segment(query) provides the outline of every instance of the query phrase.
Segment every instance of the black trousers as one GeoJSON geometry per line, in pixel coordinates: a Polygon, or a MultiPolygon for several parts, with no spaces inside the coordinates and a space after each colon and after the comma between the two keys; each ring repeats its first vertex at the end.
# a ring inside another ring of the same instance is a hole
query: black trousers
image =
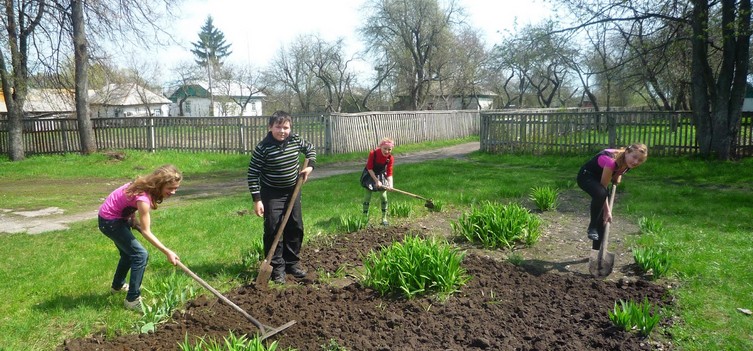
{"type": "MultiPolygon", "coordinates": [[[[281,237],[275,250],[270,263],[275,268],[280,269],[286,265],[294,265],[300,261],[299,256],[303,240],[304,230],[301,207],[301,194],[299,193],[296,199],[292,199],[294,204],[291,214],[284,229],[281,237]]],[[[284,216],[288,204],[291,199],[293,188],[286,189],[262,187],[260,191],[262,202],[264,206],[264,234],[263,239],[265,256],[269,253],[275,236],[284,216]]]]}
{"type": "Polygon", "coordinates": [[[608,191],[601,183],[601,174],[597,175],[587,171],[583,168],[581,168],[577,176],[577,182],[580,188],[590,195],[591,199],[590,208],[590,220],[588,228],[595,228],[599,234],[599,240],[593,241],[592,246],[593,249],[599,249],[601,245],[601,241],[605,228],[603,218],[603,206],[609,195],[608,191]]]}

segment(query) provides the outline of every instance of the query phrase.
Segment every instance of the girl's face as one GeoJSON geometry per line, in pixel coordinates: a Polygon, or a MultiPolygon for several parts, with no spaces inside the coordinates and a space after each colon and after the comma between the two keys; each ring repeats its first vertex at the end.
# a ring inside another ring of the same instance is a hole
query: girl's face
{"type": "Polygon", "coordinates": [[[390,155],[392,153],[393,147],[388,145],[383,145],[379,147],[382,153],[385,157],[390,155]]]}
{"type": "Polygon", "coordinates": [[[644,162],[645,162],[646,158],[645,154],[637,150],[633,151],[629,151],[625,153],[625,161],[626,165],[630,168],[635,168],[639,166],[644,162]]]}
{"type": "Polygon", "coordinates": [[[287,121],[282,123],[277,123],[269,127],[269,131],[272,135],[275,140],[279,141],[283,141],[289,136],[291,129],[291,123],[287,121]]]}
{"type": "Polygon", "coordinates": [[[175,194],[180,186],[180,181],[176,182],[172,182],[165,185],[162,190],[162,194],[164,199],[166,199],[175,194]]]}

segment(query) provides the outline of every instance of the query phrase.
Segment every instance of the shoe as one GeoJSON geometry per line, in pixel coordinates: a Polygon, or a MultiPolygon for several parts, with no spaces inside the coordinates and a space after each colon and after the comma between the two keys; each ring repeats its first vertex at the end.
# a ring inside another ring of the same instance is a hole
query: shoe
{"type": "Polygon", "coordinates": [[[599,236],[598,231],[594,228],[590,228],[588,229],[588,233],[587,235],[590,240],[595,241],[599,240],[599,236]]]}
{"type": "Polygon", "coordinates": [[[141,296],[139,296],[133,301],[128,301],[126,298],[124,301],[124,305],[126,309],[132,310],[140,312],[143,312],[142,305],[142,300],[141,296]]]}
{"type": "Polygon", "coordinates": [[[273,282],[280,284],[285,284],[286,282],[286,276],[284,272],[280,274],[273,274],[271,278],[273,282]]]}
{"type": "Polygon", "coordinates": [[[286,278],[285,269],[282,265],[278,267],[274,267],[271,276],[271,280],[277,283],[281,284],[285,284],[286,282],[286,278]]]}
{"type": "Polygon", "coordinates": [[[304,269],[298,264],[293,264],[295,265],[291,265],[286,268],[286,273],[290,274],[294,277],[299,279],[304,278],[306,277],[307,273],[308,272],[304,269]]]}
{"type": "Polygon", "coordinates": [[[129,284],[128,283],[124,283],[119,289],[116,289],[111,287],[110,293],[113,294],[117,294],[123,292],[127,292],[129,288],[129,284]]]}
{"type": "Polygon", "coordinates": [[[389,224],[387,220],[385,219],[383,219],[381,223],[382,226],[388,226],[389,224]]]}

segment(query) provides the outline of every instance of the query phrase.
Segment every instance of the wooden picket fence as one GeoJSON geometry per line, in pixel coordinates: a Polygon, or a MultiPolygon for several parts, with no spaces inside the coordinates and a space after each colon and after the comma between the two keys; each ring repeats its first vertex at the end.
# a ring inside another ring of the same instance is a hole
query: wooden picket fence
{"type": "MultiPolygon", "coordinates": [[[[374,148],[383,137],[390,137],[399,145],[429,141],[461,138],[479,134],[479,111],[396,111],[352,114],[314,114],[293,116],[293,132],[315,145],[319,153],[326,154],[366,151],[374,148]]],[[[97,118],[91,119],[98,150],[115,150],[128,149],[149,151],[174,150],[193,152],[252,153],[256,144],[266,136],[269,116],[227,117],[151,117],[97,118]]],[[[56,119],[28,119],[23,121],[25,155],[80,152],[77,120],[73,117],[56,119]]],[[[7,120],[0,120],[0,152],[8,153],[7,120]]]]}
{"type": "MultiPolygon", "coordinates": [[[[626,146],[633,143],[643,143],[648,146],[651,155],[660,156],[693,155],[699,153],[691,112],[636,111],[630,112],[527,112],[483,111],[481,115],[480,146],[482,151],[491,152],[519,152],[539,154],[545,153],[562,154],[587,154],[609,147],[626,146]]],[[[743,117],[732,153],[738,157],[753,156],[753,124],[750,116],[743,117]]]]}

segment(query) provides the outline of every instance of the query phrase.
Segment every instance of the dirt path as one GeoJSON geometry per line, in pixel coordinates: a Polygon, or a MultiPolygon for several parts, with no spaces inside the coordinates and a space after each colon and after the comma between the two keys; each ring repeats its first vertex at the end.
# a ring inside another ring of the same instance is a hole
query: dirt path
{"type": "MultiPolygon", "coordinates": [[[[69,224],[79,221],[96,218],[97,212],[96,208],[81,213],[65,213],[62,209],[55,207],[51,207],[33,211],[18,211],[11,209],[0,209],[0,233],[18,233],[39,234],[51,231],[67,229],[69,224]]],[[[213,178],[193,178],[187,177],[182,186],[179,195],[174,200],[183,200],[221,196],[227,194],[235,194],[248,190],[245,178],[240,178],[229,180],[223,177],[213,178]]],[[[395,158],[396,165],[414,163],[443,158],[462,158],[471,152],[479,150],[479,142],[472,142],[439,149],[400,155],[395,158]]],[[[316,179],[343,174],[360,172],[363,165],[363,161],[338,163],[318,166],[312,175],[312,179],[316,179]]]]}

